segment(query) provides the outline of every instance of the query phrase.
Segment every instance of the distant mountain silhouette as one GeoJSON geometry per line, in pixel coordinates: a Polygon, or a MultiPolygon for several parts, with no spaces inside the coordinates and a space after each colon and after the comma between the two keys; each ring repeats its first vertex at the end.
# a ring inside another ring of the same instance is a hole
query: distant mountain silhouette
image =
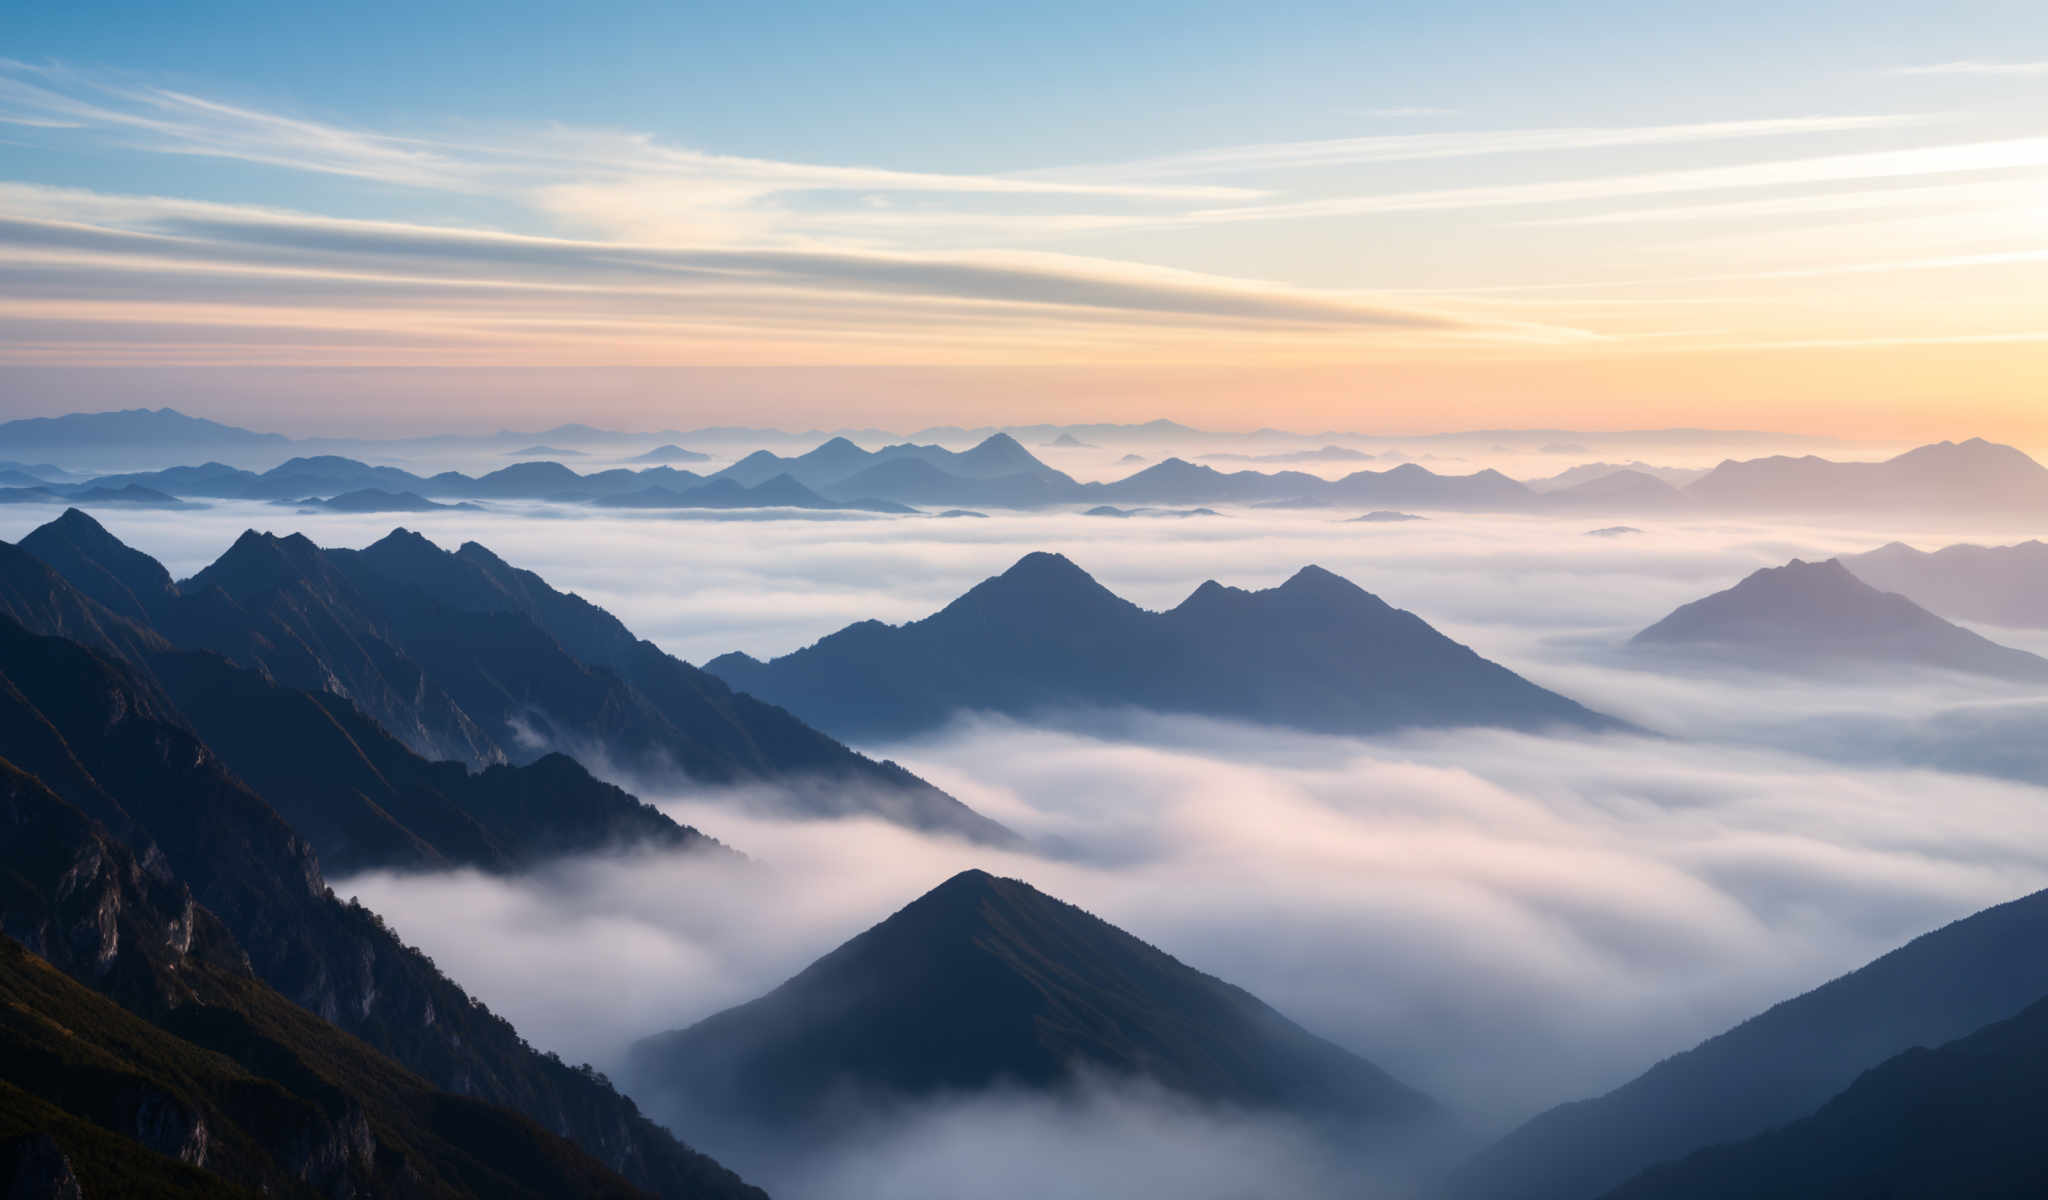
{"type": "Polygon", "coordinates": [[[1882,462],[1837,462],[1815,457],[1776,457],[1723,463],[1684,490],[1689,496],[1716,507],[1791,512],[1795,511],[1987,515],[2038,514],[2048,510],[2048,470],[2015,448],[1975,438],[1960,443],[1944,442],[1923,446],[1882,462]]]}
{"type": "Polygon", "coordinates": [[[1413,514],[1392,510],[1377,510],[1349,520],[1352,523],[1405,523],[1426,520],[1426,518],[1413,514]]]}
{"type": "Polygon", "coordinates": [[[1841,559],[1856,576],[1883,590],[1899,593],[1943,616],[2020,628],[2048,628],[2048,543],[2036,540],[2004,547],[1954,545],[1929,554],[1897,542],[1867,553],[1841,559]]]}
{"type": "Polygon", "coordinates": [[[327,499],[309,498],[298,503],[302,505],[349,513],[418,512],[459,510],[478,511],[477,506],[472,504],[449,504],[432,501],[411,492],[394,493],[371,488],[344,493],[327,499]]]}
{"type": "Polygon", "coordinates": [[[174,456],[193,453],[242,452],[275,452],[291,444],[283,435],[258,433],[208,420],[190,417],[167,407],[154,410],[139,409],[12,420],[0,424],[0,444],[11,451],[89,464],[112,459],[174,460],[174,456]]]}
{"type": "Polygon", "coordinates": [[[1100,919],[1015,881],[972,869],[955,876],[766,995],[635,1047],[630,1068],[636,1090],[654,1106],[711,1122],[726,1120],[795,1135],[810,1122],[832,1122],[834,1102],[955,1094],[1004,1085],[1039,1090],[1063,1090],[1083,1072],[1142,1078],[1201,1101],[1382,1124],[1414,1121],[1433,1113],[1432,1103],[1364,1060],[1300,1028],[1246,992],[1195,970],[1100,919]]]}
{"type": "Polygon", "coordinates": [[[1669,483],[1652,475],[1632,470],[1613,472],[1541,493],[1535,507],[1545,510],[1656,512],[1694,508],[1698,502],[1669,483]]]}
{"type": "Polygon", "coordinates": [[[917,510],[896,501],[872,499],[828,500],[785,473],[748,487],[731,478],[715,478],[705,483],[680,490],[658,486],[600,498],[595,502],[601,506],[639,508],[791,508],[911,513],[917,510]]]}
{"type": "Polygon", "coordinates": [[[199,507],[158,490],[130,483],[119,486],[81,486],[39,485],[24,487],[0,488],[0,504],[44,504],[91,507],[112,507],[173,510],[199,507]]]}
{"type": "Polygon", "coordinates": [[[1873,1068],[1813,1114],[1743,1142],[1711,1148],[1648,1171],[1609,1194],[1610,1200],[1858,1200],[1874,1196],[1892,1200],[2028,1200],[2048,1194],[2048,1152],[2040,1134],[2048,1125],[2048,1089],[2043,1086],[2042,1064],[2048,1061],[2048,999],[2014,1017],[1933,1049],[1911,1048],[1873,1068]]]}
{"type": "Polygon", "coordinates": [[[1375,459],[1373,454],[1342,446],[1326,445],[1319,448],[1260,454],[1251,454],[1235,452],[1220,452],[1201,455],[1203,461],[1220,462],[1270,463],[1367,461],[1375,459]]]}
{"type": "Polygon", "coordinates": [[[1552,476],[1524,481],[1538,493],[1554,491],[1592,482],[1605,477],[1625,472],[1643,475],[1659,480],[1675,488],[1682,488],[1710,473],[1708,469],[1663,467],[1635,461],[1624,463],[1597,462],[1580,464],[1552,476]]]}
{"type": "Polygon", "coordinates": [[[1205,507],[1188,509],[1153,508],[1147,507],[1126,509],[1108,505],[1100,505],[1083,511],[1082,515],[1093,517],[1124,518],[1142,517],[1163,518],[1211,517],[1221,515],[1214,510],[1205,507]]]}
{"type": "MultiPolygon", "coordinates": [[[[163,885],[182,884],[231,933],[257,977],[293,1002],[294,1020],[328,1020],[435,1086],[517,1110],[582,1146],[637,1185],[673,1197],[747,1194],[743,1184],[651,1123],[604,1081],[535,1051],[507,1024],[439,973],[428,959],[402,945],[374,915],[333,895],[307,842],[195,735],[151,679],[129,666],[66,639],[34,635],[12,620],[0,617],[0,757],[103,826],[163,885]]],[[[36,884],[52,866],[26,839],[0,836],[0,886],[11,932],[27,927],[32,906],[65,903],[62,888],[36,884]]],[[[349,1066],[331,1056],[298,1065],[268,1053],[265,1070],[288,1070],[333,1097],[319,1075],[349,1066]]],[[[106,925],[64,929],[97,942],[65,947],[91,960],[94,943],[118,954],[106,925]]],[[[202,933],[195,914],[183,913],[173,929],[178,939],[202,933]]],[[[252,1039],[227,1024],[215,1031],[248,1046],[252,1039]]],[[[91,877],[65,870],[56,864],[68,887],[91,877]]],[[[89,905],[117,922],[122,911],[89,905]]],[[[59,938],[40,943],[57,954],[59,938]]],[[[125,874],[120,863],[97,862],[125,874]]]]}
{"type": "Polygon", "coordinates": [[[1946,670],[2031,682],[2048,682],[2048,659],[2000,645],[1933,615],[1903,596],[1881,592],[1856,577],[1838,560],[1810,563],[1795,559],[1785,567],[1760,569],[1733,588],[1686,605],[1635,636],[1630,645],[1645,650],[1682,651],[1790,671],[1829,665],[1894,666],[1946,670]]]}
{"type": "MultiPolygon", "coordinates": [[[[15,1196],[82,1196],[434,1194],[477,1197],[622,1195],[638,1190],[571,1143],[510,1111],[443,1091],[262,983],[233,934],[158,861],[145,864],[86,815],[10,764],[0,760],[0,900],[10,936],[0,939],[0,1175],[15,1196]],[[44,1140],[41,1187],[31,1185],[11,1156],[25,1127],[44,1140]]],[[[705,1162],[700,1194],[742,1196],[752,1191],[705,1162]]]]}
{"type": "MultiPolygon", "coordinates": [[[[1869,1070],[1916,1046],[1938,1046],[2008,1018],[2048,996],[2048,957],[2037,952],[2048,936],[2048,892],[2039,892],[1953,923],[1663,1062],[1603,1097],[1558,1106],[1530,1121],[1477,1157],[1462,1173],[1451,1193],[1462,1200],[1570,1200],[1602,1194],[1650,1166],[1719,1143],[1750,1137],[1811,1114],[1869,1070]]],[[[1894,1135],[1881,1124],[1871,1126],[1865,1151],[1875,1156],[1894,1135]]],[[[1739,1186],[1722,1195],[1751,1195],[1739,1186]]]]}
{"type": "MultiPolygon", "coordinates": [[[[134,663],[169,648],[213,651],[290,689],[343,696],[418,756],[484,766],[505,761],[532,762],[559,748],[600,753],[637,776],[659,783],[777,781],[775,794],[808,813],[874,812],[911,824],[1004,841],[1010,834],[894,764],[867,759],[798,720],[637,639],[609,614],[470,544],[452,554],[403,529],[361,551],[323,550],[304,537],[246,533],[220,559],[180,586],[155,561],[124,546],[83,513],[72,512],[27,536],[19,551],[0,543],[0,568],[9,552],[33,557],[12,594],[0,569],[0,612],[13,593],[28,625],[109,648],[134,663]],[[85,607],[43,614],[52,591],[34,574],[47,561],[100,605],[146,624],[148,645],[136,645],[133,627],[106,627],[85,607]]],[[[499,848],[519,856],[517,838],[499,848]]],[[[461,853],[458,861],[492,861],[461,853]]]]}
{"type": "Polygon", "coordinates": [[[638,463],[657,464],[684,462],[708,462],[711,456],[670,443],[659,446],[642,454],[633,457],[625,461],[638,463]]]}
{"type": "Polygon", "coordinates": [[[897,736],[935,727],[957,712],[979,710],[1023,716],[1064,708],[1110,705],[1229,718],[1329,732],[1366,733],[1409,727],[1495,725],[1517,728],[1616,729],[1619,724],[1531,683],[1327,571],[1308,566],[1278,588],[1253,593],[1206,582],[1173,611],[1151,614],[1113,595],[1062,555],[1033,552],[928,618],[899,627],[863,621],[771,663],[732,653],[706,663],[706,670],[844,736],[897,736]]]}

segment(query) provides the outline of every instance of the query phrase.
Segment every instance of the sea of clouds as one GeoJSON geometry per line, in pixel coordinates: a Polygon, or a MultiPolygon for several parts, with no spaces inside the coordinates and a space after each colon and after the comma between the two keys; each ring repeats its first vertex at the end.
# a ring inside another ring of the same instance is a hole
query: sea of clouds
{"type": "MultiPolygon", "coordinates": [[[[568,505],[368,518],[227,503],[198,512],[100,514],[113,532],[188,576],[249,527],[303,531],[324,545],[361,546],[402,523],[450,548],[471,539],[606,607],[669,650],[698,663],[726,649],[782,654],[854,620],[920,618],[1032,549],[1058,550],[1140,605],[1171,607],[1204,579],[1269,587],[1311,561],[1338,572],[1536,681],[1644,727],[1641,734],[1556,739],[1478,730],[1345,739],[1144,713],[1062,713],[1031,724],[973,716],[912,742],[872,746],[1030,839],[1031,850],[997,851],[867,820],[776,820],[732,793],[646,796],[746,855],[636,853],[559,861],[521,876],[372,874],[339,881],[541,1046],[618,1071],[632,1042],[755,996],[967,866],[1021,878],[1263,998],[1289,1016],[1442,1100],[1480,1137],[1554,1103],[1603,1091],[1676,1051],[1948,921],[2048,884],[2048,822],[2042,697],[1966,679],[1773,678],[1731,669],[1655,670],[1622,648],[1631,632],[1761,566],[1869,549],[1898,536],[1922,546],[2019,540],[2019,528],[1866,529],[1740,520],[1639,521],[1639,536],[1586,537],[1598,520],[1447,515],[1400,525],[1344,524],[1345,513],[1247,512],[1180,521],[998,513],[986,520],[917,518],[743,521],[602,515],[568,505]]],[[[1054,1160],[1066,1195],[1250,1195],[1272,1161],[1302,1162],[1299,1129],[1220,1115],[1110,1089],[1062,1106],[1010,1095],[930,1108],[848,1148],[792,1159],[711,1144],[784,1195],[1044,1195],[1054,1160]]],[[[1313,1195],[1348,1171],[1311,1162],[1290,1190],[1313,1195]]],[[[0,512],[0,535],[13,539],[52,513],[0,512]]],[[[2038,650],[2041,637],[1983,631],[2038,650]]]]}

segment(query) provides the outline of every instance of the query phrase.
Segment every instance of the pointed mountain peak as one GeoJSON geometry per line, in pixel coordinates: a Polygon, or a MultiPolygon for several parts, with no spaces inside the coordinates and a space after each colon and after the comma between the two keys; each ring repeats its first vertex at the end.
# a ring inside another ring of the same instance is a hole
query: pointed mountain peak
{"type": "Polygon", "coordinates": [[[1055,552],[1035,551],[1026,554],[997,578],[1006,581],[1040,583],[1077,583],[1096,584],[1094,579],[1062,554],[1055,552]]]}
{"type": "Polygon", "coordinates": [[[112,547],[127,548],[94,518],[78,508],[70,507],[54,519],[37,528],[21,539],[21,545],[34,551],[34,543],[64,542],[83,549],[112,547]]]}
{"type": "Polygon", "coordinates": [[[971,617],[979,624],[1002,626],[1061,624],[1089,617],[1099,617],[1110,612],[1136,611],[1135,607],[1115,595],[1062,554],[1041,551],[1027,554],[1002,574],[986,579],[948,605],[938,616],[971,617]]]}
{"type": "Polygon", "coordinates": [[[362,554],[387,563],[424,563],[436,561],[445,556],[445,552],[434,543],[422,535],[401,526],[395,528],[384,537],[364,548],[362,554]]]}
{"type": "Polygon", "coordinates": [[[509,564],[484,545],[473,540],[463,542],[455,553],[455,557],[494,570],[510,569],[509,564]]]}
{"type": "Polygon", "coordinates": [[[1354,583],[1314,563],[1302,567],[1279,587],[1280,591],[1290,593],[1328,595],[1345,595],[1363,592],[1354,583]]]}

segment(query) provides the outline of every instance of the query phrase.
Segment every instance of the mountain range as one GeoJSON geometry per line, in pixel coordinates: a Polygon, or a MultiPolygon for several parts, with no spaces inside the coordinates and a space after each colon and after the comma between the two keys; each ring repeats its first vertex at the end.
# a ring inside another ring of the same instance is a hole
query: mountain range
{"type": "MultiPolygon", "coordinates": [[[[1667,1060],[1607,1095],[1560,1106],[1539,1115],[1476,1157],[1460,1174],[1451,1193],[1460,1200],[1574,1200],[1601,1195],[1654,1166],[1723,1143],[1736,1143],[1800,1121],[1841,1095],[1852,1113],[1865,1103],[1852,1087],[1869,1083],[1878,1068],[1918,1047],[1940,1047],[2013,1017],[2048,997],[2048,957],[2037,952],[2048,934],[2048,892],[2040,892],[1957,921],[1667,1060]]],[[[1863,1108],[1846,1147],[1835,1152],[1837,1168],[1861,1168],[1895,1153],[1955,1144],[1960,1128],[1925,1123],[1968,1087],[1904,1096],[1931,1142],[1901,1146],[1900,1109],[1863,1108]]],[[[1787,1172],[1775,1191],[1752,1191],[1747,1175],[1713,1174],[1698,1165],[1674,1169],[1677,1176],[1721,1180],[1725,1191],[1672,1182],[1667,1193],[1647,1177],[1619,1194],[1631,1197],[1808,1194],[1782,1185],[1802,1176],[1787,1172]]],[[[1977,1195],[1969,1189],[1889,1192],[1815,1190],[1814,1195],[1977,1195]]],[[[2036,1112],[2041,1094],[2038,1058],[2028,1061],[2036,1112]]],[[[1776,1160],[1784,1168],[1811,1167],[1814,1162],[1781,1153],[1776,1160]]],[[[2042,1019],[2037,1012],[2027,1019],[2038,1038],[2042,1019]]]]}
{"type": "Polygon", "coordinates": [[[1112,925],[1016,880],[971,870],[958,874],[760,998],[636,1046],[630,1068],[636,1091],[659,1109],[686,1114],[691,1124],[737,1123],[796,1141],[845,1117],[839,1105],[968,1093],[1002,1085],[1040,1091],[1066,1090],[1091,1075],[1141,1079],[1202,1102],[1344,1120],[1352,1131],[1418,1121],[1435,1113],[1435,1104],[1359,1057],[1298,1027],[1251,995],[1173,958],[1112,925]]]}
{"type": "MultiPolygon", "coordinates": [[[[2018,450],[1977,439],[1928,445],[1882,462],[1836,462],[1812,456],[1725,461],[1711,471],[1593,463],[1526,485],[1490,469],[1463,475],[1439,474],[1413,461],[1383,471],[1361,470],[1331,481],[1300,471],[1226,471],[1171,457],[1115,481],[1082,483],[1035,458],[1013,432],[941,428],[914,435],[948,441],[980,437],[970,449],[956,451],[935,442],[890,442],[871,452],[842,434],[793,456],[760,449],[707,477],[665,465],[579,474],[556,461],[522,462],[475,477],[452,471],[426,477],[330,454],[297,456],[261,474],[215,462],[64,483],[24,474],[17,484],[21,501],[53,503],[43,492],[113,505],[120,489],[134,486],[176,498],[292,500],[374,490],[432,499],[569,501],[644,508],[805,507],[900,512],[903,507],[1038,507],[1062,504],[1352,506],[1512,512],[1687,512],[1756,511],[1963,515],[2036,510],[2048,505],[2048,471],[2018,450]]],[[[44,447],[61,427],[105,439],[131,417],[140,428],[187,421],[164,447],[203,445],[210,426],[163,413],[82,414],[30,429],[32,447],[44,447]]],[[[544,432],[550,445],[629,436],[570,426],[544,432]]],[[[775,431],[718,430],[704,433],[790,441],[775,431]]],[[[1154,422],[1152,435],[1201,438],[1200,432],[1154,422]]],[[[634,460],[687,461],[665,445],[634,460]]],[[[493,435],[492,445],[521,445],[539,435],[493,435]]],[[[232,445],[302,446],[243,438],[232,445]]],[[[1046,428],[1054,438],[1094,427],[1046,428]]],[[[1251,457],[1276,462],[1305,451],[1251,457]]],[[[873,441],[891,437],[880,431],[855,431],[873,441]]],[[[413,439],[425,448],[444,444],[436,439],[413,439]]],[[[155,447],[138,434],[133,444],[155,447]]]]}
{"type": "MultiPolygon", "coordinates": [[[[811,813],[869,811],[925,828],[1005,841],[1009,833],[892,763],[874,761],[639,639],[606,611],[506,563],[475,542],[449,553],[402,528],[364,550],[323,550],[304,537],[246,532],[223,556],[189,580],[176,584],[155,560],[121,543],[90,517],[74,510],[26,536],[15,553],[45,563],[84,594],[153,639],[146,646],[128,634],[98,642],[141,664],[169,649],[210,651],[287,689],[344,699],[416,757],[477,767],[536,762],[554,749],[596,754],[633,777],[664,786],[772,780],[779,800],[811,813]]],[[[244,682],[208,693],[220,702],[253,686],[244,682]]],[[[180,670],[171,676],[190,686],[207,672],[180,670]]],[[[33,597],[47,590],[32,581],[19,589],[33,597]]],[[[47,618],[38,627],[67,632],[47,618]]]]}
{"type": "Polygon", "coordinates": [[[2032,683],[2048,682],[2048,660],[1992,641],[1939,618],[1903,596],[1880,591],[1855,576],[1841,561],[1807,562],[1795,559],[1784,567],[1760,569],[1730,589],[1683,606],[1635,636],[1630,648],[1782,670],[1800,670],[1823,666],[1854,667],[1888,666],[1961,672],[2032,683]]]}
{"type": "Polygon", "coordinates": [[[1842,561],[1856,576],[1883,590],[1902,594],[1931,610],[1948,617],[2016,628],[2048,628],[2048,543],[2034,540],[2002,547],[1955,545],[1930,553],[1896,542],[1860,555],[1845,556],[1842,561]]]}
{"type": "Polygon", "coordinates": [[[1622,725],[1523,679],[1328,571],[1307,566],[1279,587],[1252,593],[1207,581],[1172,611],[1151,613],[1114,595],[1061,554],[1029,554],[926,619],[899,626],[863,621],[771,662],[731,653],[706,663],[706,670],[844,737],[893,737],[935,728],[957,713],[979,711],[1025,716],[1061,709],[1125,706],[1338,733],[1373,733],[1412,727],[1491,725],[1523,729],[1608,730],[1622,725]]]}

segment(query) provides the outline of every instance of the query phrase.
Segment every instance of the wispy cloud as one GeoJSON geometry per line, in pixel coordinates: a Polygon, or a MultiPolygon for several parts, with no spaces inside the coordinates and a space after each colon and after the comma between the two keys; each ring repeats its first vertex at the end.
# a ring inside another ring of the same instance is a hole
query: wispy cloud
{"type": "Polygon", "coordinates": [[[1820,116],[1626,127],[1593,127],[1445,132],[1270,143],[1210,149],[1128,162],[1097,169],[1106,178],[1155,178],[1265,170],[1653,146],[1841,133],[1898,128],[1926,123],[1928,117],[1903,114],[1820,116]]]}
{"type": "Polygon", "coordinates": [[[2048,60],[2038,61],[2004,62],[1979,60],[1958,60],[1946,62],[1901,67],[1894,70],[1894,74],[1910,76],[2015,76],[2048,74],[2048,60]]]}
{"type": "Polygon", "coordinates": [[[1312,218],[1417,211],[1520,206],[1639,196],[2033,168],[2048,165],[2048,136],[1993,141],[1623,175],[1354,196],[1208,209],[1188,214],[1185,220],[1201,223],[1312,218]]]}

